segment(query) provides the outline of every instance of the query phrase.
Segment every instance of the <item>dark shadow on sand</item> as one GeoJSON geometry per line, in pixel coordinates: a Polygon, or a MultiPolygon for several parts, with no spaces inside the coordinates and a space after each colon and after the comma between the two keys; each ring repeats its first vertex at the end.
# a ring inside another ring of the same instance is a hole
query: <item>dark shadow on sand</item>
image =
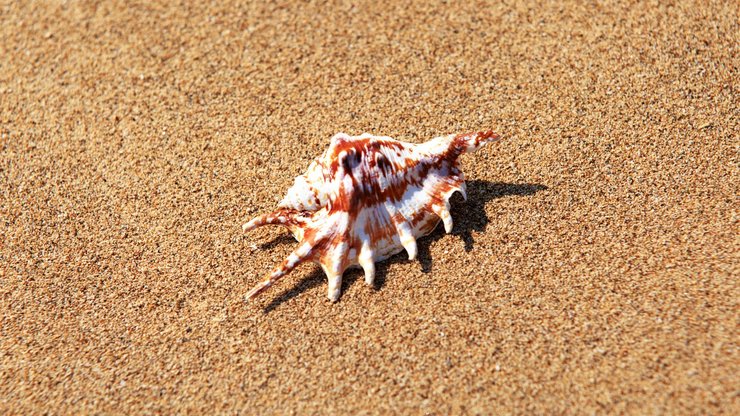
{"type": "Polygon", "coordinates": [[[259,248],[264,251],[269,250],[280,245],[294,243],[297,241],[292,235],[288,233],[289,234],[283,234],[278,236],[267,242],[260,244],[259,248]]]}
{"type": "MultiPolygon", "coordinates": [[[[540,184],[522,184],[500,183],[478,180],[466,181],[467,186],[468,200],[464,200],[461,195],[456,193],[450,200],[454,227],[451,234],[462,239],[467,252],[472,250],[475,242],[472,235],[473,231],[478,232],[484,231],[489,221],[485,211],[485,204],[492,200],[508,196],[528,196],[549,188],[540,184]]],[[[278,295],[263,309],[264,313],[269,313],[285,302],[316,286],[326,285],[326,277],[321,269],[316,265],[310,275],[304,278],[297,284],[278,295]]],[[[417,244],[418,249],[417,258],[421,265],[424,273],[432,272],[433,261],[430,252],[431,244],[447,235],[440,223],[431,234],[418,239],[417,244]]],[[[390,258],[376,264],[376,271],[374,287],[377,291],[383,286],[386,280],[390,264],[397,262],[409,262],[406,252],[402,251],[390,258]]],[[[344,273],[342,285],[343,292],[357,280],[362,280],[364,275],[361,269],[351,269],[344,273]]],[[[261,248],[271,248],[277,245],[295,241],[290,235],[285,235],[276,238],[269,242],[262,244],[261,248]]]]}

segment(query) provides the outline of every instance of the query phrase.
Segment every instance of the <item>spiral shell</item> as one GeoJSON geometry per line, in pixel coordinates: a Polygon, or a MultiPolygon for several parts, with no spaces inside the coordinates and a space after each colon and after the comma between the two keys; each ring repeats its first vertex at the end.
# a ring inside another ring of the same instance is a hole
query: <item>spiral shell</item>
{"type": "Polygon", "coordinates": [[[328,278],[328,298],[335,302],[340,298],[342,273],[348,268],[359,265],[364,271],[366,284],[374,284],[375,264],[405,249],[412,260],[416,258],[417,250],[416,239],[430,233],[441,220],[447,233],[453,230],[449,199],[456,190],[466,198],[464,177],[457,158],[464,153],[472,152],[486,144],[500,139],[498,134],[488,131],[439,137],[422,144],[413,144],[367,134],[353,137],[342,133],[336,134],[324,154],[312,162],[306,173],[297,177],[276,211],[254,218],[243,226],[244,232],[269,223],[287,227],[299,243],[298,247],[260,283],[247,293],[246,298],[250,299],[262,292],[303,262],[310,261],[320,264],[328,278]]]}

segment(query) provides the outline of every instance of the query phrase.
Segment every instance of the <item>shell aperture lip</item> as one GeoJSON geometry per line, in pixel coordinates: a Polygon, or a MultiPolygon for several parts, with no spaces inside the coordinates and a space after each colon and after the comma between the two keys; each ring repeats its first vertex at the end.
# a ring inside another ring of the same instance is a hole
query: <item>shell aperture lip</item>
{"type": "Polygon", "coordinates": [[[366,283],[373,284],[375,273],[375,263],[405,250],[412,261],[417,255],[416,239],[429,234],[441,220],[448,234],[453,228],[449,199],[454,192],[460,192],[466,198],[464,177],[458,162],[459,155],[475,151],[486,144],[499,140],[500,136],[490,131],[442,136],[420,144],[407,143],[383,136],[335,134],[324,154],[314,160],[304,174],[297,177],[276,211],[259,216],[244,224],[243,230],[248,231],[267,224],[280,225],[288,229],[300,245],[260,283],[247,293],[246,299],[251,299],[270,287],[300,264],[309,261],[319,264],[329,278],[328,298],[336,302],[341,294],[342,275],[347,268],[357,265],[364,270],[366,283]]]}

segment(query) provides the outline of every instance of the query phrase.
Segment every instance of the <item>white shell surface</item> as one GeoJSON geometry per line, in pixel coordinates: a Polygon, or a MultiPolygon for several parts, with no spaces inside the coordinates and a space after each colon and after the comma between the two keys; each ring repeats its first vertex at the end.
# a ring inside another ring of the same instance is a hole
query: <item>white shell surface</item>
{"type": "Polygon", "coordinates": [[[490,131],[440,137],[419,145],[366,134],[354,137],[341,133],[334,136],[326,152],[312,162],[306,173],[297,177],[276,211],[256,218],[244,225],[244,231],[266,224],[282,225],[289,229],[300,243],[298,248],[260,284],[248,293],[247,298],[255,296],[286,274],[303,261],[312,261],[319,264],[326,273],[329,280],[329,299],[337,301],[341,290],[341,276],[348,267],[359,266],[364,269],[366,283],[373,284],[375,263],[406,249],[411,260],[417,255],[416,239],[431,232],[442,219],[447,233],[452,231],[452,221],[449,211],[449,197],[457,190],[466,198],[464,179],[457,158],[464,153],[474,151],[489,142],[498,140],[498,135],[490,131]]]}

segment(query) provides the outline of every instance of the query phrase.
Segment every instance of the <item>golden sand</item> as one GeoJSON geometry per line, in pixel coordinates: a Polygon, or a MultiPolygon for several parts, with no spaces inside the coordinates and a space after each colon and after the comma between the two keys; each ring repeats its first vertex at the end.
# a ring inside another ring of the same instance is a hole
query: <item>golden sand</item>
{"type": "Polygon", "coordinates": [[[144,2],[25,1],[0,5],[0,413],[104,413],[379,414],[738,413],[740,263],[738,121],[738,6],[733,2],[681,2],[669,5],[608,3],[545,5],[521,2],[463,5],[458,2],[387,2],[182,5],[144,2]],[[441,227],[419,242],[419,261],[408,261],[403,253],[378,265],[379,287],[366,287],[359,272],[347,272],[340,303],[326,300],[326,278],[315,265],[303,265],[252,303],[244,303],[243,295],[296,246],[281,228],[265,228],[243,236],[240,225],[253,215],[270,210],[336,132],[380,134],[418,143],[442,134],[490,129],[500,132],[505,140],[464,159],[470,199],[453,203],[454,233],[446,236],[441,227]]]}

